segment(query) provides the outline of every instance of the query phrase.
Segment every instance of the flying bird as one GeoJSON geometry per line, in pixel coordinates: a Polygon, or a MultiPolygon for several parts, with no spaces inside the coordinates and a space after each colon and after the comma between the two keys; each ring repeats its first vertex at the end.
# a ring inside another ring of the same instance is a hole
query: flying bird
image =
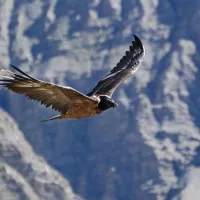
{"type": "Polygon", "coordinates": [[[117,104],[111,98],[113,93],[118,86],[126,79],[132,75],[138,69],[143,58],[145,50],[139,38],[134,34],[134,40],[128,50],[122,58],[106,77],[101,80],[92,91],[85,95],[71,87],[67,87],[61,86],[55,84],[42,81],[34,78],[22,71],[18,68],[13,65],[10,65],[19,73],[16,73],[0,68],[0,72],[4,72],[0,76],[2,78],[0,84],[1,85],[18,94],[23,94],[29,98],[38,101],[43,104],[47,107],[51,106],[52,108],[60,113],[59,115],[43,121],[41,122],[57,119],[69,118],[72,119],[79,119],[88,117],[93,116],[99,114],[108,109],[117,107],[117,104]]]}

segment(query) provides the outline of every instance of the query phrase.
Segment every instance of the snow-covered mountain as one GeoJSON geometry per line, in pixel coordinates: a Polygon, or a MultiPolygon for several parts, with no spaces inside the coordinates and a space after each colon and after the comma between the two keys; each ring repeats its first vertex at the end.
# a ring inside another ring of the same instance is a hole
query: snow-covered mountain
{"type": "Polygon", "coordinates": [[[74,195],[70,186],[68,182],[58,173],[50,167],[48,165],[42,157],[36,156],[32,149],[23,136],[14,120],[7,114],[0,109],[0,174],[0,199],[3,200],[48,200],[58,200],[56,199],[65,200],[79,200],[80,198],[74,195]]]}
{"type": "Polygon", "coordinates": [[[194,186],[199,182],[198,178],[200,163],[200,98],[199,87],[200,83],[199,60],[200,29],[198,28],[200,3],[198,0],[170,0],[166,1],[152,0],[79,0],[46,0],[24,1],[10,0],[0,2],[0,28],[0,65],[7,69],[10,63],[14,64],[37,78],[48,81],[71,86],[85,93],[89,92],[95,85],[122,57],[133,39],[132,35],[136,33],[142,41],[146,50],[146,55],[140,68],[134,76],[126,81],[116,92],[113,98],[121,105],[116,110],[110,110],[100,115],[90,119],[57,121],[41,124],[40,120],[48,118],[55,114],[54,112],[11,92],[0,90],[0,106],[10,113],[17,122],[25,137],[32,146],[35,152],[41,156],[70,182],[75,192],[89,200],[125,200],[139,200],[143,199],[154,200],[169,200],[173,199],[182,200],[194,199],[198,197],[198,189],[194,186]]]}

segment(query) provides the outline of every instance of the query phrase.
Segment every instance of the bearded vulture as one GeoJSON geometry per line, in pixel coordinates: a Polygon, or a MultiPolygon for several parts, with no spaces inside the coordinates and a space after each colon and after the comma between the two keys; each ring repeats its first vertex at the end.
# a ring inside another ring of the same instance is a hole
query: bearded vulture
{"type": "Polygon", "coordinates": [[[92,91],[85,95],[78,91],[70,87],[65,87],[54,84],[41,81],[30,76],[16,67],[11,65],[18,73],[14,73],[10,71],[0,68],[0,71],[5,74],[0,74],[1,80],[1,85],[18,94],[23,94],[29,98],[38,101],[43,104],[47,107],[51,106],[52,108],[60,113],[60,115],[54,117],[43,121],[48,121],[50,120],[67,118],[74,119],[79,119],[88,117],[96,115],[112,107],[113,108],[117,107],[117,104],[111,99],[112,95],[115,90],[122,82],[133,74],[139,67],[144,55],[144,48],[139,38],[134,34],[134,40],[128,50],[122,58],[106,77],[101,80],[92,91]]]}

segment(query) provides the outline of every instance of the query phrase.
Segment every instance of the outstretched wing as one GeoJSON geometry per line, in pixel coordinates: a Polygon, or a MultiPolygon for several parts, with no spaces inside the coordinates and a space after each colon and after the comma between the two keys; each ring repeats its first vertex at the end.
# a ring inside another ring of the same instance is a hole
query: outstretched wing
{"type": "Polygon", "coordinates": [[[65,114],[71,105],[78,103],[83,103],[87,101],[95,101],[95,100],[77,91],[70,87],[63,87],[53,84],[41,81],[34,78],[28,75],[16,67],[12,65],[11,66],[20,73],[20,75],[7,70],[1,69],[0,67],[0,71],[9,74],[8,76],[2,75],[0,73],[0,77],[2,77],[0,85],[2,85],[7,88],[14,92],[19,94],[23,94],[29,98],[40,102],[46,106],[47,107],[52,106],[53,109],[60,112],[60,113],[65,114]]]}
{"type": "Polygon", "coordinates": [[[115,66],[105,78],[99,82],[93,90],[89,93],[88,92],[88,96],[97,95],[97,96],[102,95],[107,95],[111,97],[116,88],[120,85],[121,81],[122,82],[130,76],[138,69],[144,55],[144,48],[139,38],[135,35],[134,36],[135,41],[132,42],[132,46],[129,47],[130,51],[126,51],[126,55],[122,57],[122,58],[119,63],[115,66]]]}

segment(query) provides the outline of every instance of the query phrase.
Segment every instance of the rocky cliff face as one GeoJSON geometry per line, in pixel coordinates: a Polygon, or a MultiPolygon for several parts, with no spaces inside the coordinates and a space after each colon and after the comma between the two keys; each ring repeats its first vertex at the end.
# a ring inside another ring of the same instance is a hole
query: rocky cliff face
{"type": "Polygon", "coordinates": [[[58,121],[42,124],[39,121],[55,114],[33,102],[1,89],[0,105],[15,118],[26,138],[31,144],[35,152],[45,158],[48,162],[52,166],[68,179],[77,193],[90,200],[99,199],[103,200],[112,199],[120,200],[145,199],[151,200],[158,199],[188,199],[187,194],[193,195],[190,189],[195,181],[194,174],[198,174],[199,163],[200,120],[199,107],[200,103],[199,88],[199,32],[198,25],[200,3],[196,0],[191,1],[187,0],[182,1],[172,0],[167,1],[143,0],[97,0],[67,1],[63,0],[41,1],[1,1],[1,28],[0,32],[1,44],[0,52],[1,58],[1,65],[7,67],[9,63],[13,63],[32,75],[41,79],[71,86],[85,93],[89,92],[99,79],[103,77],[122,57],[130,44],[132,39],[132,34],[138,35],[143,42],[146,49],[146,54],[144,61],[134,77],[130,79],[116,91],[114,97],[119,103],[119,109],[111,110],[93,118],[76,121],[71,120],[58,121]]]}
{"type": "Polygon", "coordinates": [[[48,200],[55,200],[59,199],[64,200],[77,200],[80,198],[74,195],[70,186],[68,182],[57,172],[49,166],[44,159],[36,155],[29,144],[28,144],[23,135],[20,131],[15,121],[7,114],[0,109],[0,174],[0,199],[3,200],[48,200]]]}

